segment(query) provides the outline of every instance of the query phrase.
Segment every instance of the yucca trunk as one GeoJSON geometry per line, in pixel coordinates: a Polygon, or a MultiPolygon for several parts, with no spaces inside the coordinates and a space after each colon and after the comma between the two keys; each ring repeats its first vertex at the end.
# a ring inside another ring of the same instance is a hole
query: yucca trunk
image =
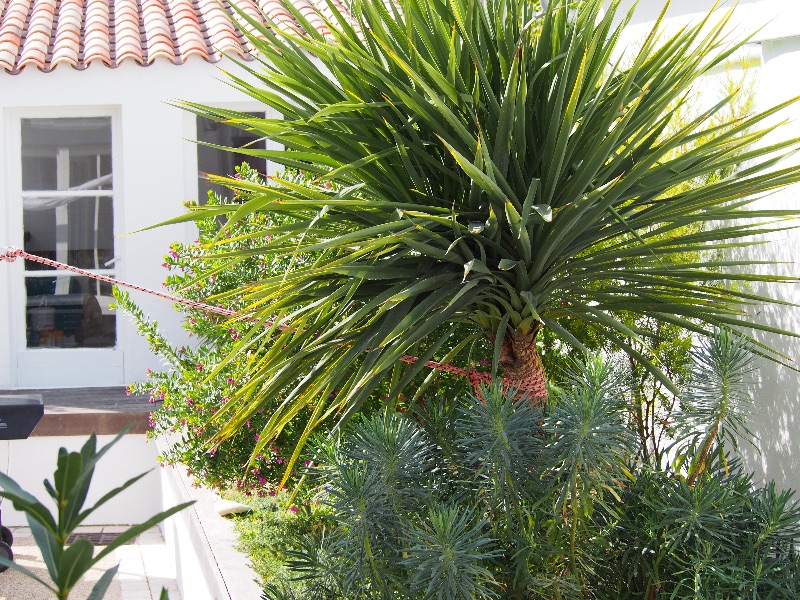
{"type": "Polygon", "coordinates": [[[546,377],[541,358],[537,350],[536,339],[537,329],[524,335],[509,328],[502,342],[499,361],[503,371],[504,388],[516,388],[522,393],[530,394],[534,403],[543,404],[547,400],[546,377]]]}

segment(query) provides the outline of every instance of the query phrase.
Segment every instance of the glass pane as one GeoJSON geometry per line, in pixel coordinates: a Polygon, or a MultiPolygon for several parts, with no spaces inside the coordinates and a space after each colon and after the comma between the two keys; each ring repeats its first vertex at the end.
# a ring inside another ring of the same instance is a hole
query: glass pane
{"type": "MultiPolygon", "coordinates": [[[[198,167],[199,173],[198,202],[204,205],[207,200],[208,192],[212,190],[223,197],[230,197],[230,191],[223,186],[213,185],[204,179],[205,174],[232,176],[236,175],[235,168],[245,162],[262,174],[266,174],[266,161],[238,153],[225,151],[214,148],[198,145],[198,167]]],[[[229,147],[240,148],[245,146],[255,149],[265,149],[265,142],[254,135],[231,126],[197,116],[197,129],[198,141],[229,147]]],[[[264,117],[264,113],[247,113],[255,117],[264,117]]]]}
{"type": "Polygon", "coordinates": [[[26,277],[27,304],[26,310],[27,347],[75,348],[80,347],[113,347],[116,342],[116,313],[108,308],[113,301],[112,285],[81,276],[61,275],[50,277],[26,277]]]}
{"type": "Polygon", "coordinates": [[[22,140],[22,173],[23,191],[39,190],[102,189],[112,190],[111,133],[111,119],[107,117],[90,118],[23,119],[21,128],[22,140]]]}
{"type": "MultiPolygon", "coordinates": [[[[109,268],[105,264],[114,257],[114,241],[113,200],[109,197],[70,196],[66,197],[47,197],[25,198],[23,202],[24,251],[82,268],[93,269],[109,268]]],[[[50,268],[31,261],[26,261],[26,270],[40,270],[50,268]]]]}

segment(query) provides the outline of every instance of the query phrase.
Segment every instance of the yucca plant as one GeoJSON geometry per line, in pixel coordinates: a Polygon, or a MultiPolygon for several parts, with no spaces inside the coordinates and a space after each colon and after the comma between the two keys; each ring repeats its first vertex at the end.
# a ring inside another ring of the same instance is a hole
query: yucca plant
{"type": "Polygon", "coordinates": [[[751,236],[784,227],[780,220],[795,213],[754,207],[756,199],[800,179],[799,167],[776,168],[797,146],[798,139],[761,143],[776,126],[768,125],[786,104],[733,121],[718,120],[731,97],[704,108],[678,128],[674,124],[699,80],[721,67],[748,40],[733,42],[727,30],[732,12],[716,12],[668,36],[662,30],[662,14],[633,56],[620,51],[618,40],[632,13],[620,14],[620,0],[555,0],[544,10],[536,0],[353,0],[345,14],[332,5],[314,15],[282,2],[303,30],[277,24],[261,25],[243,14],[258,61],[240,65],[251,77],[227,76],[233,86],[279,113],[280,118],[255,118],[245,113],[186,103],[185,108],[273,140],[282,150],[237,149],[316,176],[311,185],[260,186],[219,176],[213,180],[253,195],[244,206],[199,207],[178,221],[224,214],[230,224],[258,211],[291,218],[287,225],[269,227],[252,237],[250,250],[220,256],[223,270],[252,254],[287,257],[318,253],[313,263],[296,265],[237,292],[249,304],[241,316],[263,324],[242,338],[233,355],[259,347],[248,381],[216,416],[226,423],[222,436],[241,428],[266,399],[286,393],[259,437],[264,448],[305,406],[313,409],[301,441],[325,418],[347,422],[382,381],[391,381],[390,399],[405,390],[432,357],[468,366],[474,345],[487,342],[495,349],[492,371],[541,402],[546,394],[536,336],[547,327],[574,349],[585,350],[571,330],[579,325],[636,359],[674,393],[676,388],[646,351],[647,334],[629,317],[644,316],[704,335],[723,324],[772,329],[749,318],[748,305],[773,301],[749,293],[737,282],[785,280],[756,272],[753,261],[718,257],[719,250],[747,245],[751,236]],[[419,354],[422,360],[406,365],[398,361],[405,354],[419,354]],[[324,22],[329,34],[320,34],[310,21],[324,22]],[[686,253],[704,260],[685,263],[686,253]]]}

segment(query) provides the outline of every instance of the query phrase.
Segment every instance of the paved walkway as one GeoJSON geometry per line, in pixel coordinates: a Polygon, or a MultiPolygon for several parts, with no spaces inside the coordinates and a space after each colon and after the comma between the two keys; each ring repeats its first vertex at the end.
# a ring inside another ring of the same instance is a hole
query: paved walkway
{"type": "MultiPolygon", "coordinates": [[[[105,557],[80,585],[75,588],[70,596],[70,600],[86,600],[94,584],[104,571],[119,562],[119,570],[106,596],[106,600],[159,600],[162,587],[166,589],[170,600],[182,600],[176,584],[174,562],[169,554],[159,529],[154,527],[140,535],[132,542],[117,549],[114,556],[105,557]]],[[[53,593],[17,572],[10,569],[0,574],[0,600],[53,600],[53,593]]],[[[11,527],[15,539],[12,547],[16,562],[48,581],[47,571],[28,528],[11,527]]],[[[76,533],[90,537],[100,534],[114,534],[124,531],[127,527],[108,526],[104,527],[80,527],[76,533]]]]}

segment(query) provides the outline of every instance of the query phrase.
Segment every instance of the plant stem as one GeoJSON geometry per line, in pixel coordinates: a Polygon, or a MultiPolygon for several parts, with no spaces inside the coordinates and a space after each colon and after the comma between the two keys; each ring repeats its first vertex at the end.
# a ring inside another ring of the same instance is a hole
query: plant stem
{"type": "Polygon", "coordinates": [[[695,483],[697,478],[705,472],[707,459],[711,446],[718,432],[719,426],[719,421],[713,427],[706,438],[699,454],[692,463],[687,483],[691,488],[695,483]]]}

